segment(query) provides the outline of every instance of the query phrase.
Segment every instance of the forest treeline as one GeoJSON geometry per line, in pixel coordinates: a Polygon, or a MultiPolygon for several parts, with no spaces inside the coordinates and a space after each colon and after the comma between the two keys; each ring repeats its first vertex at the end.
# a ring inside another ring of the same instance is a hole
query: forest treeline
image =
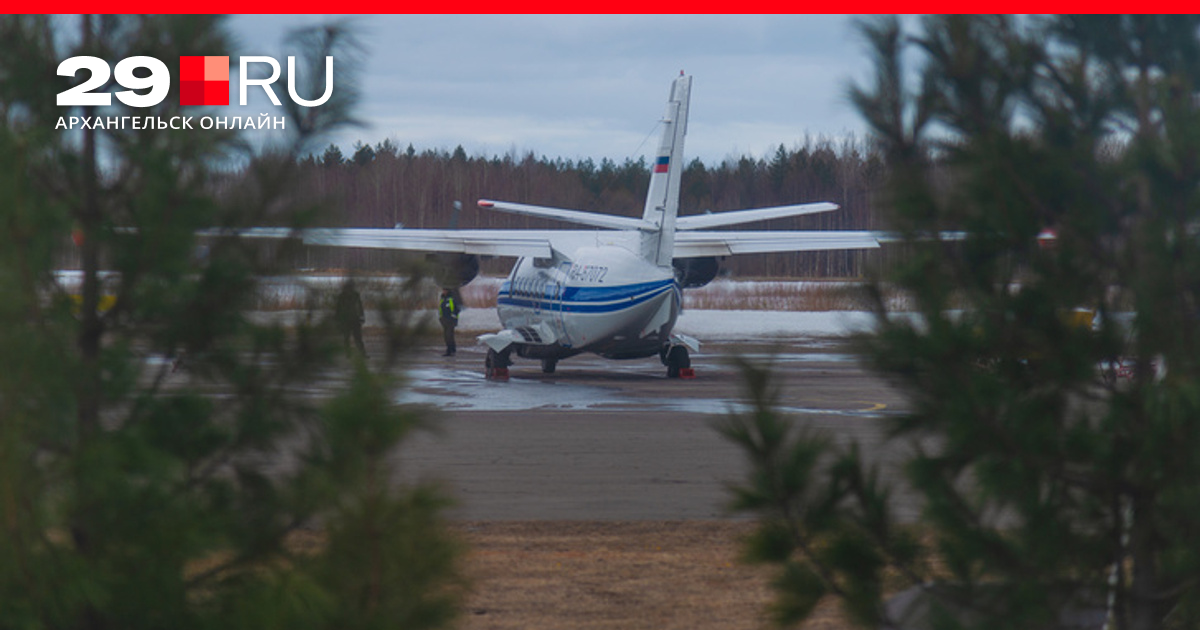
{"type": "MultiPolygon", "coordinates": [[[[451,151],[399,147],[389,139],[372,146],[359,141],[349,156],[332,144],[321,154],[304,157],[301,166],[312,196],[327,201],[332,213],[321,222],[332,227],[378,227],[449,228],[455,200],[464,202],[458,221],[459,228],[570,228],[566,224],[477,208],[475,202],[482,198],[640,217],[649,180],[649,167],[645,158],[627,159],[619,163],[608,158],[573,160],[525,155],[469,156],[461,146],[451,151]]],[[[815,215],[747,224],[730,229],[803,230],[880,229],[879,214],[875,209],[884,175],[881,159],[861,142],[851,138],[840,142],[811,138],[789,150],[781,144],[770,158],[742,157],[710,166],[695,158],[687,164],[682,180],[680,215],[822,201],[840,204],[840,210],[815,215]]],[[[740,256],[727,259],[722,266],[738,277],[860,277],[879,252],[824,252],[740,256]]],[[[341,251],[310,247],[298,265],[316,269],[341,269],[372,272],[394,270],[398,259],[395,253],[378,251],[341,251]]],[[[506,274],[511,260],[485,262],[485,273],[506,274]]]]}

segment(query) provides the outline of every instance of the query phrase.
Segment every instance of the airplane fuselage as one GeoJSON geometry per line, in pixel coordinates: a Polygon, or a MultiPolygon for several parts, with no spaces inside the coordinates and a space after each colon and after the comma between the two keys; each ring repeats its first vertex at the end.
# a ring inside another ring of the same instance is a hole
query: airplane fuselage
{"type": "Polygon", "coordinates": [[[658,354],[668,341],[682,306],[682,293],[671,266],[661,267],[624,248],[616,246],[581,247],[567,260],[521,258],[500,288],[497,309],[502,326],[507,329],[521,331],[523,335],[543,336],[549,331],[554,340],[537,339],[529,344],[516,344],[520,356],[557,359],[589,351],[613,359],[641,358],[658,354]]]}

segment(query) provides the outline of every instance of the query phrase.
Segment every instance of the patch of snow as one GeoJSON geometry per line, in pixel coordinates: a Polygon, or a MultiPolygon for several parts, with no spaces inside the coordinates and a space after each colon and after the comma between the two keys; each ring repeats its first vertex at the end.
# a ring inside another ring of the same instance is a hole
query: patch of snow
{"type": "Polygon", "coordinates": [[[800,312],[790,311],[721,310],[685,310],[676,324],[676,331],[702,340],[736,341],[778,337],[840,337],[852,333],[870,329],[875,318],[870,312],[844,311],[800,312]]]}

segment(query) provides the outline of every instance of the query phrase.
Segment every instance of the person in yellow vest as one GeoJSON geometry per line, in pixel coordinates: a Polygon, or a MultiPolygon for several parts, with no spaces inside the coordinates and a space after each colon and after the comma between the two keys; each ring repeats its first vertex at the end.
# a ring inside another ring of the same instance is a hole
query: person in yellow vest
{"type": "Polygon", "coordinates": [[[442,326],[446,350],[443,356],[453,356],[456,352],[455,331],[458,321],[459,313],[461,309],[455,296],[450,289],[443,289],[439,306],[439,320],[442,326]]]}

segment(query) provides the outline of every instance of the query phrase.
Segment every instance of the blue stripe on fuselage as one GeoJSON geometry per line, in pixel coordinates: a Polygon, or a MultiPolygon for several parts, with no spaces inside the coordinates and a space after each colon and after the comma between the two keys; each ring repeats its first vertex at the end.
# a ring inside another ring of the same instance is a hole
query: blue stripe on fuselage
{"type": "Polygon", "coordinates": [[[562,299],[554,300],[547,298],[539,299],[527,296],[512,296],[507,289],[508,282],[503,285],[498,297],[498,304],[528,308],[539,308],[543,310],[557,310],[560,303],[563,312],[574,313],[603,313],[619,311],[644,302],[675,288],[675,280],[669,279],[661,281],[605,287],[566,287],[562,299]]]}
{"type": "Polygon", "coordinates": [[[596,287],[584,286],[578,287],[572,285],[564,288],[563,302],[597,302],[618,300],[636,296],[644,292],[669,286],[675,283],[672,279],[627,285],[596,287]]]}

